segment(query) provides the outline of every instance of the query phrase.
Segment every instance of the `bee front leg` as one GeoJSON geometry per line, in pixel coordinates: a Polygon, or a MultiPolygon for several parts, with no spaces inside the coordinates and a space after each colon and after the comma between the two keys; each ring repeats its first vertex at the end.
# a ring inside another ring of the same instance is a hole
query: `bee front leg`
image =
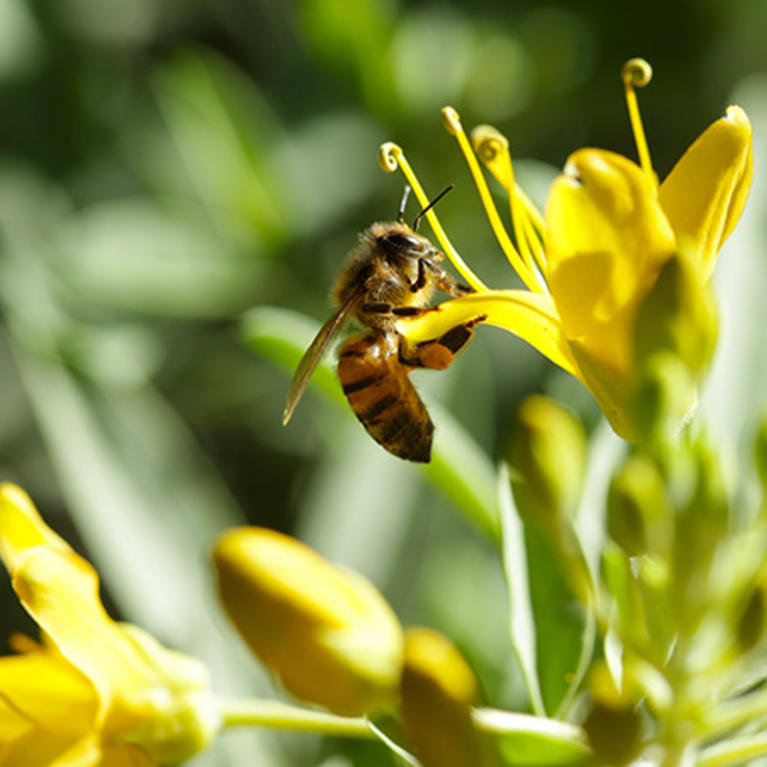
{"type": "Polygon", "coordinates": [[[434,274],[436,287],[442,291],[454,297],[459,297],[476,292],[472,287],[456,282],[452,276],[448,273],[439,265],[421,258],[419,262],[419,280],[421,276],[421,269],[422,265],[431,269],[434,274]]]}
{"type": "Polygon", "coordinates": [[[438,338],[433,340],[420,342],[412,342],[403,337],[400,342],[400,361],[407,366],[442,370],[447,368],[470,341],[474,334],[473,328],[487,317],[482,315],[465,323],[455,326],[438,338]]]}

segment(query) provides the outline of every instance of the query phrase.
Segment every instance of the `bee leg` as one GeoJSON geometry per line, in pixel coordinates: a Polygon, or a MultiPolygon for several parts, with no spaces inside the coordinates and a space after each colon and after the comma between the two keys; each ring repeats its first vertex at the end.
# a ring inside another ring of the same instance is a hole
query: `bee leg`
{"type": "Polygon", "coordinates": [[[415,343],[409,341],[403,337],[400,343],[400,361],[411,367],[419,367],[440,370],[447,368],[453,361],[459,352],[463,350],[474,335],[473,327],[485,319],[487,315],[482,315],[465,323],[460,324],[452,328],[437,339],[415,343]]]}
{"type": "Polygon", "coordinates": [[[426,265],[431,263],[422,258],[418,262],[418,272],[416,280],[410,286],[410,291],[415,293],[422,289],[426,283],[426,265]]]}
{"type": "MultiPolygon", "coordinates": [[[[436,284],[437,288],[454,297],[459,297],[476,292],[472,287],[456,282],[453,277],[438,265],[431,262],[426,263],[433,272],[436,278],[436,284]]],[[[420,277],[420,266],[423,260],[419,262],[419,279],[420,277]]]]}

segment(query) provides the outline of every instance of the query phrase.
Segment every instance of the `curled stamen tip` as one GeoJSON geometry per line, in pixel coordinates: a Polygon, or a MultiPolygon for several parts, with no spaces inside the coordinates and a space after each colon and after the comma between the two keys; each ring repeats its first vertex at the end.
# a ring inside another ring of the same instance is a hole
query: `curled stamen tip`
{"type": "Polygon", "coordinates": [[[625,62],[621,71],[621,75],[623,80],[626,85],[632,85],[636,87],[643,87],[649,84],[652,78],[653,73],[651,65],[644,58],[632,58],[625,62]]]}
{"type": "Polygon", "coordinates": [[[454,136],[463,132],[463,128],[461,122],[459,113],[451,106],[446,106],[441,109],[441,114],[444,126],[449,133],[454,136]]]}
{"type": "Polygon", "coordinates": [[[379,163],[382,169],[386,172],[393,172],[397,170],[399,166],[399,158],[402,154],[402,150],[400,146],[393,142],[386,142],[379,147],[379,163]]]}
{"type": "Polygon", "coordinates": [[[489,125],[478,125],[471,132],[471,139],[474,149],[484,160],[489,161],[494,159],[501,151],[508,150],[509,144],[508,139],[495,128],[489,125]]]}

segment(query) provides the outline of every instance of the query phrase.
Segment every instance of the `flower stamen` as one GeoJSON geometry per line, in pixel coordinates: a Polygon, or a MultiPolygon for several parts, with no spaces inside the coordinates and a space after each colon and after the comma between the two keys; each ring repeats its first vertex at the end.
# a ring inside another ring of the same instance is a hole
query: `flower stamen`
{"type": "Polygon", "coordinates": [[[647,86],[652,78],[652,69],[650,64],[642,58],[632,58],[623,65],[621,75],[624,85],[626,102],[641,168],[656,187],[657,185],[657,178],[653,170],[649,151],[637,99],[635,88],[647,86]]]}
{"type": "MultiPolygon", "coordinates": [[[[379,148],[379,162],[383,170],[387,172],[394,172],[399,168],[405,176],[421,206],[425,208],[431,201],[424,191],[419,181],[400,146],[392,142],[386,142],[379,148]]],[[[450,241],[436,214],[432,208],[424,214],[438,242],[456,269],[475,291],[480,292],[488,291],[487,287],[465,262],[450,241]]]]}
{"type": "Polygon", "coordinates": [[[530,274],[534,275],[540,289],[547,291],[546,281],[542,275],[545,274],[545,257],[540,233],[543,229],[543,221],[541,215],[515,182],[513,167],[508,140],[492,126],[482,125],[472,129],[471,140],[475,151],[496,179],[509,194],[510,213],[516,242],[521,256],[530,274]],[[537,222],[531,221],[531,208],[534,212],[537,222]],[[536,223],[541,227],[536,231],[536,223]]]}
{"type": "MultiPolygon", "coordinates": [[[[442,109],[443,122],[448,132],[456,138],[467,163],[478,190],[484,208],[497,239],[510,264],[528,288],[534,292],[542,292],[542,288],[534,272],[530,270],[527,264],[514,246],[501,220],[482,172],[468,138],[462,126],[458,112],[453,108],[448,106],[442,109]]],[[[507,168],[503,171],[507,178],[512,180],[510,160],[507,168]]]]}

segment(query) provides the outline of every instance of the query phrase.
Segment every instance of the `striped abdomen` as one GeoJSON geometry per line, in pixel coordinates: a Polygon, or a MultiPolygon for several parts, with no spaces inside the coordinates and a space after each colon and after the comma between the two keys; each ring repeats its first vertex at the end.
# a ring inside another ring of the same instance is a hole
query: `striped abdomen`
{"type": "Polygon", "coordinates": [[[408,460],[427,463],[430,459],[433,425],[426,408],[408,377],[409,369],[399,361],[399,335],[378,329],[352,337],[342,345],[339,352],[338,373],[345,394],[353,410],[372,438],[393,454],[408,460]]]}

